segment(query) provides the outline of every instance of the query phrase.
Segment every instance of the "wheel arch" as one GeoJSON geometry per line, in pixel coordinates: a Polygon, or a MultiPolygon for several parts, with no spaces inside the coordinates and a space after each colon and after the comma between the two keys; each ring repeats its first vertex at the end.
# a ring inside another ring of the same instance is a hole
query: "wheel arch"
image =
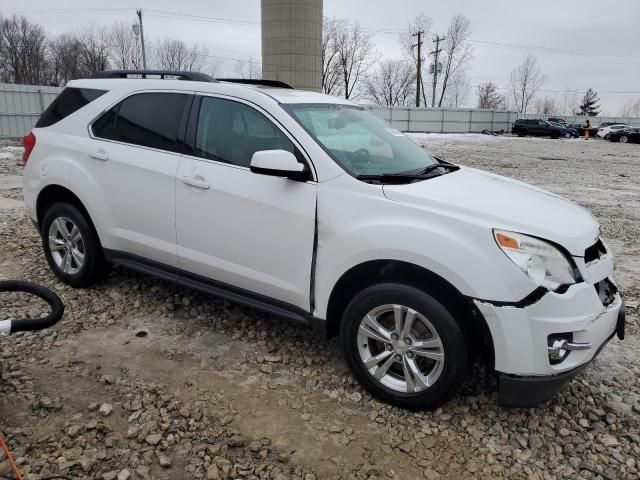
{"type": "Polygon", "coordinates": [[[44,217],[48,208],[56,203],[63,202],[69,203],[79,209],[86,219],[96,238],[100,239],[90,214],[81,199],[73,192],[69,189],[59,184],[50,184],[41,190],[38,195],[36,201],[36,217],[38,225],[41,229],[44,217]]]}
{"type": "Polygon", "coordinates": [[[334,286],[329,297],[326,320],[326,332],[328,337],[338,336],[343,313],[348,303],[357,293],[370,286],[385,282],[394,282],[408,285],[419,288],[428,293],[444,304],[460,324],[468,341],[468,345],[476,345],[480,347],[474,352],[489,360],[492,365],[494,358],[494,349],[492,337],[487,323],[483,316],[472,301],[462,294],[456,287],[439,275],[423,267],[407,262],[395,260],[375,260],[362,263],[353,267],[344,273],[334,286]]]}

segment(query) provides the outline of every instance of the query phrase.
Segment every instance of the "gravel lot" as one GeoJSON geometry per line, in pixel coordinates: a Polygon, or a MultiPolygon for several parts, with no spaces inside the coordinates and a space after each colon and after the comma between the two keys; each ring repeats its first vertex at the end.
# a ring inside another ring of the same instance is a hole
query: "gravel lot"
{"type": "MultiPolygon", "coordinates": [[[[56,281],[46,265],[36,233],[22,208],[0,210],[0,277],[35,280],[55,290],[67,305],[64,319],[54,330],[0,339],[0,427],[28,480],[58,473],[73,478],[120,479],[335,479],[413,479],[508,478],[512,479],[601,478],[636,479],[640,477],[640,324],[638,305],[640,293],[640,146],[596,141],[504,138],[475,135],[414,135],[418,141],[447,161],[482,168],[527,181],[568,197],[590,209],[603,225],[603,234],[618,255],[618,280],[628,305],[629,333],[624,343],[614,339],[593,364],[551,401],[536,409],[506,410],[495,406],[495,380],[480,366],[457,399],[435,412],[412,413],[381,404],[362,391],[348,372],[335,339],[328,341],[308,329],[162,282],[118,269],[100,287],[90,290],[74,290],[56,281]]],[[[0,319],[37,314],[44,306],[16,295],[0,294],[0,319]]],[[[21,173],[16,164],[21,148],[0,145],[0,178],[21,173]]],[[[8,464],[0,452],[0,476],[9,474],[8,464]]],[[[16,199],[14,187],[0,195],[16,199]]]]}

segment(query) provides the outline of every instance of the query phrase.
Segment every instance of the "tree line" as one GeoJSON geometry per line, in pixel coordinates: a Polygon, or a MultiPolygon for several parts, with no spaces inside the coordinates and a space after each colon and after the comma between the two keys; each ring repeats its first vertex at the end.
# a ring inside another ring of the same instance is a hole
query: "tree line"
{"type": "MultiPolygon", "coordinates": [[[[559,96],[540,96],[546,78],[535,56],[529,55],[511,71],[508,87],[500,87],[491,81],[472,86],[468,74],[474,54],[469,40],[472,31],[470,22],[462,13],[452,17],[446,30],[437,34],[444,37],[440,51],[438,65],[434,65],[430,52],[434,47],[432,40],[436,34],[433,19],[424,13],[419,13],[399,36],[401,54],[396,58],[382,58],[375,45],[372,33],[357,22],[334,17],[324,18],[322,45],[322,90],[326,93],[388,106],[415,106],[419,86],[421,106],[457,108],[474,103],[468,96],[475,88],[475,107],[486,109],[511,109],[542,114],[597,115],[600,111],[598,94],[590,89],[582,96],[568,89],[559,96]],[[415,33],[419,30],[424,41],[420,60],[415,33]],[[438,80],[433,86],[433,68],[438,71],[438,80]]],[[[142,57],[139,39],[126,22],[116,22],[108,27],[93,25],[55,36],[48,36],[42,27],[24,16],[0,17],[0,82],[60,86],[75,78],[82,78],[107,69],[142,69],[142,57]]],[[[221,61],[210,54],[206,47],[198,44],[187,45],[183,40],[166,37],[161,39],[146,39],[146,64],[151,69],[200,71],[215,76],[221,70],[221,61]]],[[[261,78],[261,62],[251,59],[235,59],[235,74],[242,78],[261,78]]],[[[640,116],[640,99],[627,102],[621,112],[623,116],[640,116]]]]}
{"type": "MultiPolygon", "coordinates": [[[[142,69],[142,55],[138,38],[133,34],[131,25],[124,22],[116,22],[109,27],[94,25],[52,37],[47,36],[42,26],[32,22],[23,16],[0,18],[0,81],[8,83],[59,86],[65,85],[69,80],[86,77],[106,69],[142,69]]],[[[196,44],[188,45],[180,39],[166,38],[148,41],[146,47],[147,67],[170,70],[196,70],[215,75],[219,67],[219,62],[212,58],[205,47],[196,44]]],[[[255,75],[254,69],[246,65],[246,61],[236,66],[240,74],[255,75]]]]}

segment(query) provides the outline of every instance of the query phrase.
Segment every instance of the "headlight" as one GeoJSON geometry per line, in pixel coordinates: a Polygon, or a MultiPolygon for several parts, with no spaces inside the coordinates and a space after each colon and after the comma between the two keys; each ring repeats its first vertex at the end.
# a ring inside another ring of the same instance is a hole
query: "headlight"
{"type": "Polygon", "coordinates": [[[572,264],[560,250],[548,242],[522,234],[506,231],[494,230],[494,237],[499,247],[519,269],[539,285],[549,289],[554,290],[563,285],[576,283],[577,281],[572,264]]]}

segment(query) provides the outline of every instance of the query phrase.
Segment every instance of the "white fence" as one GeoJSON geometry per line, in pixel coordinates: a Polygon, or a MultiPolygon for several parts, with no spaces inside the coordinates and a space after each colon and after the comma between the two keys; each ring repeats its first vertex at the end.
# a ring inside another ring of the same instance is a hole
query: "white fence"
{"type": "MultiPolygon", "coordinates": [[[[362,105],[378,117],[384,120],[400,131],[409,132],[444,133],[469,133],[480,132],[484,130],[497,131],[502,130],[509,131],[517,118],[547,118],[543,115],[527,114],[507,111],[468,109],[442,109],[407,107],[387,107],[371,105],[362,105]]],[[[63,87],[56,87],[4,84],[0,84],[0,138],[18,139],[30,131],[41,113],[53,100],[63,87]]],[[[595,126],[603,122],[617,122],[640,126],[640,118],[614,117],[590,117],[591,124],[595,126]]],[[[560,116],[568,122],[585,123],[585,117],[574,117],[560,116]]]]}
{"type": "Polygon", "coordinates": [[[28,85],[0,84],[0,138],[20,138],[30,131],[42,112],[55,98],[62,89],[61,87],[36,86],[28,85]]]}

